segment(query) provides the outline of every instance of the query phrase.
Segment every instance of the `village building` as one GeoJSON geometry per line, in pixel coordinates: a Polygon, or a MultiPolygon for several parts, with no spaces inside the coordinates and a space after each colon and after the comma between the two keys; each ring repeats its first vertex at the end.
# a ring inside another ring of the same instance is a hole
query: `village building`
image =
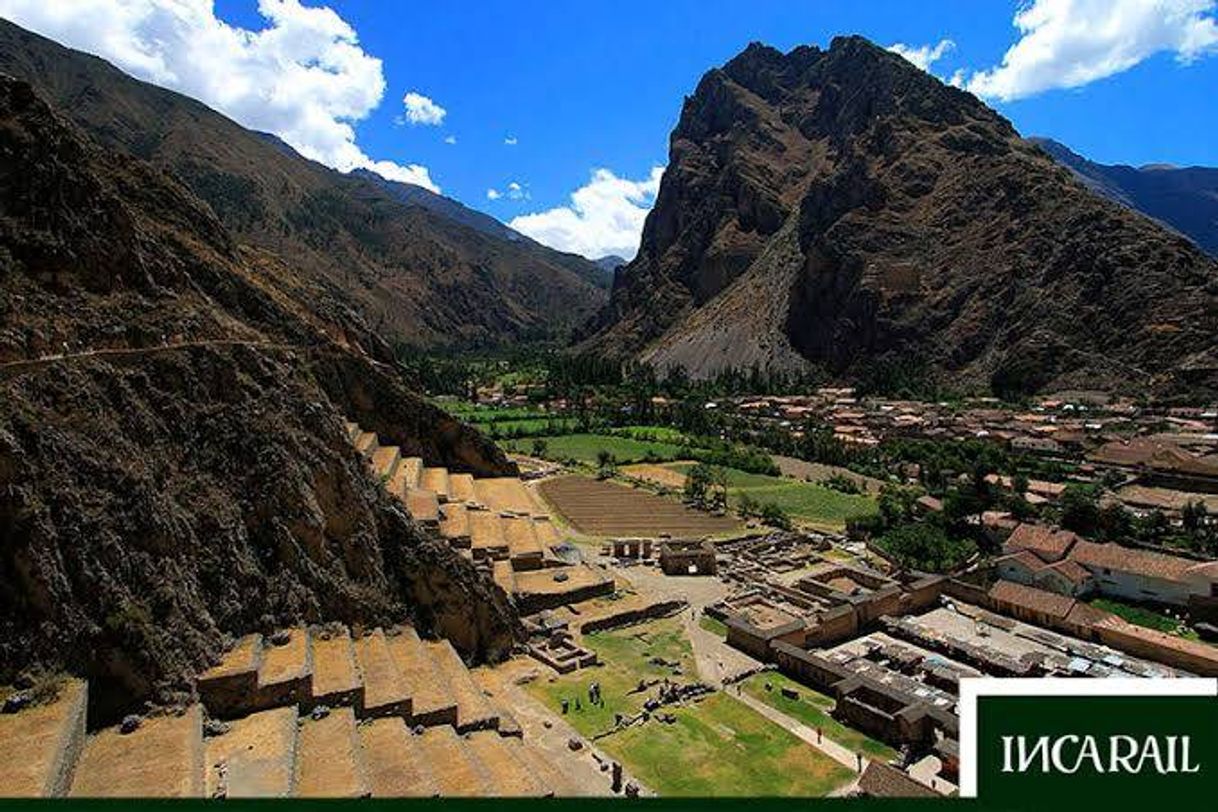
{"type": "Polygon", "coordinates": [[[1097,543],[1084,540],[1072,532],[1039,524],[1023,523],[1014,530],[1003,545],[1004,555],[994,560],[994,571],[1003,579],[1069,596],[1103,595],[1128,601],[1197,608],[1207,615],[1213,610],[1206,608],[1218,602],[1218,562],[1206,562],[1113,543],[1097,543]]]}

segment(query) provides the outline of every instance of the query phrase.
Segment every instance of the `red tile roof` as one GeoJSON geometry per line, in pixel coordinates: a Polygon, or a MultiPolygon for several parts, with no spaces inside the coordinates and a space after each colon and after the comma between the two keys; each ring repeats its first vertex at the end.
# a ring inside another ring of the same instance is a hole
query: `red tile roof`
{"type": "Polygon", "coordinates": [[[1171,581],[1181,581],[1187,571],[1199,562],[1166,554],[1121,546],[1113,543],[1100,544],[1081,540],[1071,549],[1070,558],[1078,563],[1091,569],[1105,569],[1171,581]]]}
{"type": "Polygon", "coordinates": [[[1204,476],[1218,476],[1218,466],[1193,455],[1171,442],[1147,438],[1136,438],[1126,441],[1118,440],[1110,442],[1095,451],[1091,456],[1092,460],[1116,465],[1133,466],[1146,466],[1157,470],[1204,476]]]}
{"type": "Polygon", "coordinates": [[[1007,562],[1008,563],[1017,563],[1021,565],[1031,573],[1035,573],[1046,567],[1045,562],[1028,550],[1018,550],[1018,551],[999,557],[993,562],[996,564],[1007,562]]]}
{"type": "Polygon", "coordinates": [[[1062,559],[1079,539],[1077,535],[1069,531],[1043,525],[1028,523],[1024,523],[1017,526],[1004,544],[1004,551],[1011,553],[1021,550],[1029,550],[1045,561],[1052,562],[1062,559]]]}
{"type": "Polygon", "coordinates": [[[1058,618],[1065,618],[1075,606],[1076,600],[1071,597],[1005,580],[999,580],[989,591],[989,596],[996,601],[1007,603],[1058,618]]]}
{"type": "Polygon", "coordinates": [[[1110,613],[1090,605],[1082,601],[1077,601],[1075,605],[1067,615],[1067,622],[1084,627],[1089,627],[1096,623],[1102,622],[1115,616],[1110,613]]]}
{"type": "Polygon", "coordinates": [[[1077,585],[1082,583],[1091,577],[1090,571],[1072,559],[1068,558],[1048,566],[1046,569],[1054,570],[1066,578],[1072,583],[1077,585]]]}

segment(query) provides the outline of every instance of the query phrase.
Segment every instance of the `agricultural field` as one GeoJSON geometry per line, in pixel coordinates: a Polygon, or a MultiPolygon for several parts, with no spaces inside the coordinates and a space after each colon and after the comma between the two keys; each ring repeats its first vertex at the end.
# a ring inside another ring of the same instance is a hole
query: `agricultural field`
{"type": "MultiPolygon", "coordinates": [[[[729,504],[734,507],[739,505],[742,498],[747,495],[759,504],[774,503],[794,520],[830,530],[842,530],[849,519],[871,514],[876,511],[876,500],[869,495],[843,493],[821,485],[798,481],[788,478],[749,473],[730,468],[726,470],[729,504]]],[[[667,467],[684,474],[692,467],[692,463],[675,463],[667,467]]]]}
{"type": "Polygon", "coordinates": [[[505,437],[529,437],[567,432],[576,428],[577,422],[574,418],[557,415],[535,407],[488,407],[461,401],[443,400],[437,403],[451,415],[472,425],[493,439],[505,437]]]}
{"type": "Polygon", "coordinates": [[[674,537],[696,537],[736,532],[742,527],[733,517],[717,516],[685,506],[677,501],[610,481],[601,481],[578,476],[569,476],[545,481],[539,487],[540,494],[577,532],[594,536],[655,537],[666,533],[674,537]]]}
{"type": "MultiPolygon", "coordinates": [[[[571,459],[588,464],[596,464],[598,455],[603,451],[612,455],[618,464],[646,461],[666,461],[680,459],[688,455],[688,450],[679,445],[664,442],[636,440],[628,437],[602,434],[566,434],[555,436],[546,436],[538,438],[546,444],[545,458],[561,461],[571,459]]],[[[510,453],[531,453],[533,439],[519,439],[500,442],[501,448],[510,453]]]]}
{"type": "Polygon", "coordinates": [[[885,483],[878,479],[862,475],[843,467],[807,461],[792,457],[774,454],[772,458],[783,476],[813,482],[819,482],[835,476],[844,476],[860,484],[867,494],[878,494],[885,483]]]}
{"type": "MultiPolygon", "coordinates": [[[[577,421],[571,418],[558,418],[548,416],[522,419],[512,419],[483,422],[473,421],[472,425],[492,439],[497,439],[505,437],[516,438],[539,436],[572,430],[577,427],[577,421]]],[[[532,445],[531,440],[522,444],[528,447],[532,445]]]]}
{"type": "MultiPolygon", "coordinates": [[[[848,783],[854,774],[726,693],[717,693],[693,704],[671,708],[675,722],[668,725],[655,719],[597,738],[597,746],[624,764],[649,787],[664,796],[784,795],[806,797],[823,796],[848,783]]],[[[581,734],[590,738],[613,731],[615,713],[634,717],[652,692],[634,692],[640,680],[691,679],[696,672],[691,649],[678,620],[669,618],[628,628],[587,635],[583,643],[596,651],[604,665],[594,671],[579,671],[547,681],[535,681],[525,688],[548,707],[561,714],[562,699],[568,700],[570,710],[564,718],[581,734]],[[604,707],[588,705],[587,690],[591,681],[601,683],[604,707]],[[574,709],[575,697],[581,698],[581,708],[574,709]]]]}
{"type": "Polygon", "coordinates": [[[693,438],[679,430],[674,428],[661,426],[627,426],[608,430],[612,435],[650,442],[664,442],[674,444],[697,444],[693,438]]]}
{"type": "Polygon", "coordinates": [[[832,698],[809,688],[777,672],[765,672],[749,677],[740,684],[744,692],[794,719],[814,729],[820,729],[826,737],[856,752],[861,752],[869,758],[875,758],[885,761],[895,758],[898,754],[891,747],[860,732],[844,726],[829,714],[835,703],[832,698]],[[781,693],[783,688],[794,690],[799,698],[788,698],[781,693]],[[766,691],[767,683],[772,687],[766,691]]]}

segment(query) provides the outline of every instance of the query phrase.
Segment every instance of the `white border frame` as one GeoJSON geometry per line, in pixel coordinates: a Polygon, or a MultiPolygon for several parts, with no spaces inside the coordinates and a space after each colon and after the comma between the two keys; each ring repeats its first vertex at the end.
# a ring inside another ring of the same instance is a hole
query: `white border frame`
{"type": "Polygon", "coordinates": [[[977,714],[978,697],[987,696],[1218,696],[1218,678],[1153,678],[1122,677],[1118,678],[965,678],[960,681],[959,710],[960,734],[960,797],[975,798],[977,794],[978,763],[977,714]]]}

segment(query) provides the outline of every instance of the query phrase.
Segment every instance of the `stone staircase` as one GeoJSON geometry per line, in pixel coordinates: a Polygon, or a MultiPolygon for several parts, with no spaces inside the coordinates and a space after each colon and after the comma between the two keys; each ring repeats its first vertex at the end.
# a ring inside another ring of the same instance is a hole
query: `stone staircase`
{"type": "Polygon", "coordinates": [[[87,683],[65,680],[53,701],[0,715],[0,748],[16,757],[0,759],[0,795],[27,797],[188,797],[541,796],[572,791],[545,756],[526,740],[511,714],[488,695],[447,641],[422,640],[412,628],[376,629],[355,639],[346,628],[291,629],[266,638],[254,634],[239,640],[218,665],[198,678],[199,703],[173,713],[143,718],[133,730],[115,726],[86,734],[87,683]]]}
{"type": "Polygon", "coordinates": [[[526,602],[552,606],[564,603],[562,583],[572,583],[572,596],[579,601],[592,593],[608,594],[615,588],[612,578],[598,570],[594,575],[586,565],[567,565],[551,552],[564,539],[547,512],[518,477],[475,478],[468,474],[450,472],[447,468],[427,466],[421,458],[403,456],[396,446],[381,446],[376,435],[349,421],[346,426],[353,445],[366,459],[371,469],[416,521],[437,530],[455,550],[485,570],[506,593],[516,596],[523,588],[513,573],[553,569],[553,579],[528,578],[524,584],[541,585],[530,590],[526,602]]]}

